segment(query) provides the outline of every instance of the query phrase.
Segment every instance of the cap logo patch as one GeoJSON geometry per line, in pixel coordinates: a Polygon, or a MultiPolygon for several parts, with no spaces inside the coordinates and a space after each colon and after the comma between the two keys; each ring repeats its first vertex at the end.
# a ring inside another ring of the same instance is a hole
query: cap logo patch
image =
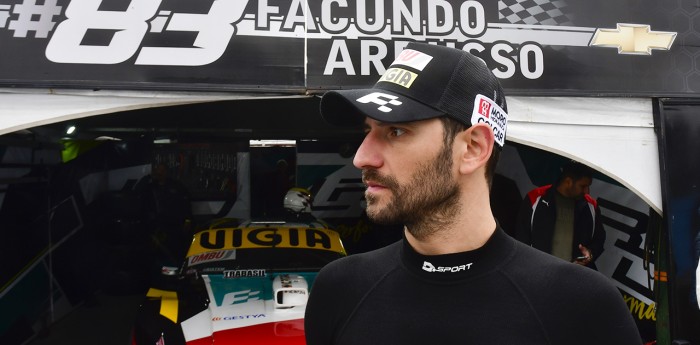
{"type": "Polygon", "coordinates": [[[397,57],[395,61],[391,64],[393,65],[398,64],[410,67],[415,69],[419,71],[422,71],[432,59],[433,57],[422,52],[410,49],[404,49],[397,57]]]}
{"type": "Polygon", "coordinates": [[[480,99],[479,101],[479,105],[477,110],[481,116],[486,117],[484,118],[489,118],[489,116],[491,108],[491,103],[484,99],[480,99]]]}
{"type": "Polygon", "coordinates": [[[374,103],[379,105],[378,110],[386,113],[391,111],[392,109],[386,106],[388,104],[396,106],[403,104],[396,99],[399,97],[379,92],[374,92],[364,96],[355,101],[366,104],[370,103],[374,103]]]}
{"type": "Polygon", "coordinates": [[[419,75],[404,69],[398,68],[390,68],[382,76],[379,81],[390,82],[402,86],[406,88],[410,88],[412,84],[419,75]]]}
{"type": "Polygon", "coordinates": [[[475,98],[471,122],[473,126],[478,123],[485,123],[492,127],[496,143],[503,147],[505,140],[505,136],[507,125],[507,113],[499,106],[486,96],[479,94],[475,98]]]}

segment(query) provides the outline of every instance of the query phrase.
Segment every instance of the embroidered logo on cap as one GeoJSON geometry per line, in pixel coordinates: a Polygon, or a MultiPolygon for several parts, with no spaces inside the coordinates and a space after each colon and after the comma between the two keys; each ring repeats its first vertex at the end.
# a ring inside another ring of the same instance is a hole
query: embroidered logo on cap
{"type": "Polygon", "coordinates": [[[378,81],[389,82],[402,86],[406,88],[410,88],[412,83],[415,81],[418,76],[418,74],[409,71],[404,69],[398,68],[389,68],[378,81]]]}
{"type": "Polygon", "coordinates": [[[378,110],[386,113],[392,111],[392,108],[385,106],[388,104],[398,106],[402,104],[402,102],[396,100],[399,97],[379,92],[374,92],[357,99],[356,101],[364,104],[373,103],[379,105],[378,110]]]}
{"type": "Polygon", "coordinates": [[[492,127],[494,133],[495,141],[502,147],[504,144],[507,125],[507,113],[499,106],[490,99],[488,97],[478,94],[475,98],[472,117],[471,121],[472,125],[479,123],[485,123],[492,127]]]}
{"type": "Polygon", "coordinates": [[[433,57],[427,54],[411,49],[404,49],[397,57],[395,61],[391,64],[393,65],[398,64],[410,67],[415,69],[419,71],[423,70],[433,58],[433,57]]]}

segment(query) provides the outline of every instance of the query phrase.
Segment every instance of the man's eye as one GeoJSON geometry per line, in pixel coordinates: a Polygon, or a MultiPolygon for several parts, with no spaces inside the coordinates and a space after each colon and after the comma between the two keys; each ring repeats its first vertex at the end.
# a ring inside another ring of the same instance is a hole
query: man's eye
{"type": "Polygon", "coordinates": [[[392,127],[390,130],[390,135],[396,137],[403,135],[406,131],[405,130],[400,128],[392,127]]]}

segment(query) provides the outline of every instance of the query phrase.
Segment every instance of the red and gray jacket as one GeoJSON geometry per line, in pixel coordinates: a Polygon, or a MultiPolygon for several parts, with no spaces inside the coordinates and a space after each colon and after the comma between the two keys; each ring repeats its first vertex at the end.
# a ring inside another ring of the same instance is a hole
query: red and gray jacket
{"type": "MultiPolygon", "coordinates": [[[[556,188],[552,188],[551,184],[531,190],[525,197],[520,208],[517,221],[516,238],[522,242],[547,253],[551,253],[556,217],[556,206],[555,199],[556,188]]],[[[576,257],[582,255],[577,245],[582,244],[592,252],[594,261],[602,254],[605,237],[605,233],[602,226],[600,212],[596,200],[587,194],[581,200],[577,200],[574,207],[574,229],[571,262],[576,257]]],[[[594,262],[589,267],[595,268],[594,262]]]]}

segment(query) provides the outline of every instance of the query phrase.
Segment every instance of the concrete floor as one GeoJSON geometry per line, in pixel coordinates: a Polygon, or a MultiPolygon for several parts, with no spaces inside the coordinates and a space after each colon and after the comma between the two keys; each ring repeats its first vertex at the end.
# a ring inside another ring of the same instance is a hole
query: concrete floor
{"type": "Polygon", "coordinates": [[[48,333],[37,336],[27,345],[131,345],[131,328],[138,306],[144,298],[145,294],[123,295],[109,295],[102,293],[98,293],[93,300],[77,308],[51,326],[48,333]]]}

